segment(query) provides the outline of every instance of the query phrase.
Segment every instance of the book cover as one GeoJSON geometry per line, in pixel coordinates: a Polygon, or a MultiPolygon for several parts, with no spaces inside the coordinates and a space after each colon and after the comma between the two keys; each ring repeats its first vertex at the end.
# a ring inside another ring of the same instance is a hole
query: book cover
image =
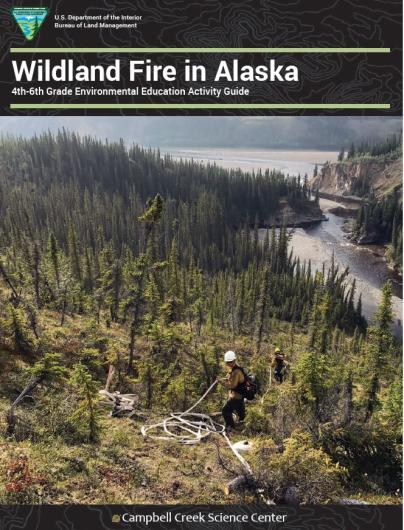
{"type": "Polygon", "coordinates": [[[400,529],[402,525],[402,2],[392,1],[247,0],[243,2],[164,0],[143,1],[3,0],[0,11],[0,529],[224,528],[346,530],[400,529]]]}

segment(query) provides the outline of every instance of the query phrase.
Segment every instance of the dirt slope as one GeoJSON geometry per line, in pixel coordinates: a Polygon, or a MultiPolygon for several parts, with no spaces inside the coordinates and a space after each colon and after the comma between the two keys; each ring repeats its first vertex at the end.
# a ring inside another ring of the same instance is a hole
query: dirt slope
{"type": "Polygon", "coordinates": [[[402,158],[392,161],[384,161],[373,158],[372,159],[353,162],[326,163],[317,177],[315,177],[311,180],[311,184],[314,189],[319,188],[322,193],[338,196],[345,196],[354,195],[353,191],[355,187],[355,181],[366,179],[377,196],[381,196],[394,189],[402,186],[402,166],[403,162],[402,158]]]}

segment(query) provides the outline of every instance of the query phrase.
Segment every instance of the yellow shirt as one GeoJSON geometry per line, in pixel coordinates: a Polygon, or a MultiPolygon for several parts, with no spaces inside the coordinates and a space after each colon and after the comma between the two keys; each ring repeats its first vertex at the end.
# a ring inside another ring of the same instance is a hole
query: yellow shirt
{"type": "Polygon", "coordinates": [[[234,390],[239,384],[244,382],[244,377],[243,373],[240,368],[236,366],[236,368],[231,369],[231,371],[227,377],[226,385],[229,389],[229,398],[239,399],[243,399],[243,396],[234,390]]]}

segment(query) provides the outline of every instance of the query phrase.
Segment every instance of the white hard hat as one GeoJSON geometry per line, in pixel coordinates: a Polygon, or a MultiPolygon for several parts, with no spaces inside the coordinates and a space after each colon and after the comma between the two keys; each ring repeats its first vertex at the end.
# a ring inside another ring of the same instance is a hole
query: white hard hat
{"type": "Polygon", "coordinates": [[[224,360],[226,362],[231,362],[235,360],[236,359],[236,355],[234,351],[228,351],[225,353],[224,360]]]}

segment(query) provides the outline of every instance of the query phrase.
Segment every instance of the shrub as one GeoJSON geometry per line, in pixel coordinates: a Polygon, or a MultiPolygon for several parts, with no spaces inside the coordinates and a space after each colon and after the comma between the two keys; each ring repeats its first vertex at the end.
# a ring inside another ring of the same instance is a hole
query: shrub
{"type": "Polygon", "coordinates": [[[23,454],[17,455],[7,463],[5,471],[6,480],[5,487],[5,502],[10,504],[31,503],[38,503],[43,499],[44,489],[47,483],[45,478],[33,472],[30,467],[27,456],[23,454]]]}
{"type": "Polygon", "coordinates": [[[384,491],[391,493],[402,487],[402,447],[401,440],[397,441],[395,435],[376,423],[372,424],[365,424],[353,421],[351,424],[340,428],[330,425],[323,429],[321,442],[333,459],[348,469],[347,477],[351,486],[355,489],[360,488],[380,494],[384,491]]]}
{"type": "Polygon", "coordinates": [[[249,434],[256,434],[268,432],[268,416],[264,413],[262,409],[259,405],[256,404],[247,408],[245,421],[244,422],[245,432],[249,434]]]}
{"type": "Polygon", "coordinates": [[[341,494],[341,481],[346,471],[338,465],[333,463],[328,455],[321,449],[316,448],[311,444],[309,434],[295,432],[291,437],[285,440],[283,453],[279,452],[271,439],[261,439],[256,443],[253,453],[253,467],[258,480],[269,496],[277,502],[283,501],[293,490],[293,495],[299,504],[317,504],[331,502],[341,494]]]}
{"type": "Polygon", "coordinates": [[[247,405],[247,411],[245,423],[246,434],[265,434],[271,436],[277,444],[282,443],[284,439],[289,437],[296,430],[308,429],[312,430],[312,425],[314,421],[310,412],[300,403],[299,399],[300,395],[295,386],[287,382],[280,385],[272,385],[262,398],[258,398],[255,402],[247,405]]]}
{"type": "Polygon", "coordinates": [[[10,303],[8,307],[8,317],[5,321],[5,326],[8,337],[11,339],[12,347],[18,352],[25,354],[32,354],[34,347],[33,341],[30,332],[26,323],[26,319],[22,309],[13,307],[10,303]]]}
{"type": "Polygon", "coordinates": [[[19,412],[19,420],[16,425],[15,438],[18,440],[29,439],[36,443],[41,441],[45,442],[54,443],[54,439],[59,438],[65,443],[73,445],[87,440],[84,432],[82,426],[73,421],[72,416],[78,405],[78,397],[72,393],[70,387],[66,387],[65,391],[55,390],[49,391],[40,395],[40,406],[34,406],[21,408],[19,412]]]}

